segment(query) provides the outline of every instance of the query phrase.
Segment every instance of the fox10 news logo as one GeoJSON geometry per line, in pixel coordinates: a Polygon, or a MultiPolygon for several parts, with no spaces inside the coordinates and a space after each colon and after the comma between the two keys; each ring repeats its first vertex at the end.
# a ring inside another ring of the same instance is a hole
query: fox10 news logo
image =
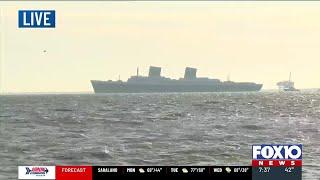
{"type": "Polygon", "coordinates": [[[263,145],[253,145],[252,148],[252,166],[255,167],[275,167],[279,166],[292,167],[297,167],[302,166],[302,146],[301,144],[291,145],[275,145],[271,144],[267,145],[263,145]]]}
{"type": "Polygon", "coordinates": [[[19,28],[55,28],[55,11],[53,10],[19,10],[18,13],[18,24],[19,28]]]}

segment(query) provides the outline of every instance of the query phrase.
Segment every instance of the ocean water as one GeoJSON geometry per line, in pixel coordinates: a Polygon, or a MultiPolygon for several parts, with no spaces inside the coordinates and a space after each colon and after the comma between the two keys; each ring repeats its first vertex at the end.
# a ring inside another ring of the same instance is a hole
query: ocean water
{"type": "Polygon", "coordinates": [[[43,95],[0,95],[0,179],[17,179],[17,165],[24,165],[188,165],[251,165],[251,144],[280,143],[303,143],[303,179],[320,179],[320,92],[294,92],[290,93],[268,92],[257,92],[255,93],[187,93],[155,94],[115,94],[97,95],[93,94],[43,95]]]}

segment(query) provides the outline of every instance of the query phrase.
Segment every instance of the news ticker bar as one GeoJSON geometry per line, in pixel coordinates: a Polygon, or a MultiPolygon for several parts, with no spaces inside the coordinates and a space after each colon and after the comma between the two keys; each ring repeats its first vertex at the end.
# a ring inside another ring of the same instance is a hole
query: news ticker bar
{"type": "Polygon", "coordinates": [[[144,166],[134,167],[136,166],[128,167],[111,167],[97,166],[93,166],[93,175],[102,176],[116,175],[131,176],[208,176],[219,177],[223,176],[224,177],[230,177],[251,176],[252,171],[251,166],[144,166]],[[115,173],[111,173],[107,171],[116,171],[115,173]]]}
{"type": "Polygon", "coordinates": [[[92,180],[96,180],[105,179],[108,177],[166,177],[173,177],[187,179],[194,178],[198,177],[202,179],[220,179],[231,178],[233,177],[239,180],[252,180],[252,166],[19,166],[19,179],[44,179],[71,180],[75,179],[92,180]]]}

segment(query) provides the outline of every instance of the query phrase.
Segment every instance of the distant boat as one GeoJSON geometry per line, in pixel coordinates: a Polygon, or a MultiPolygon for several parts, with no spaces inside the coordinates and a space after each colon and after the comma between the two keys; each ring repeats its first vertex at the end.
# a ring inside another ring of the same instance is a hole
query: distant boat
{"type": "Polygon", "coordinates": [[[294,83],[291,79],[291,71],[289,75],[289,80],[287,81],[282,81],[277,83],[277,85],[279,88],[279,90],[286,91],[301,91],[299,90],[294,87],[294,83]]]}
{"type": "Polygon", "coordinates": [[[95,93],[138,93],[161,92],[232,92],[255,91],[260,91],[263,85],[252,82],[234,82],[229,80],[229,77],[227,81],[222,81],[218,79],[211,79],[207,77],[196,77],[197,68],[186,67],[184,77],[179,79],[173,79],[161,76],[161,67],[150,66],[148,76],[143,76],[139,75],[139,69],[137,69],[137,76],[132,76],[125,82],[121,81],[119,76],[119,81],[111,81],[91,80],[92,85],[95,93]]]}

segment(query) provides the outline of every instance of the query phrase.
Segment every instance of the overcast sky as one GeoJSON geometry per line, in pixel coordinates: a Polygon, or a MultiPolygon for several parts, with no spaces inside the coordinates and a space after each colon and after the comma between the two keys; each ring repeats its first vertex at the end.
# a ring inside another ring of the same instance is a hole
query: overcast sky
{"type": "Polygon", "coordinates": [[[1,33],[0,92],[70,92],[93,91],[89,80],[93,79],[102,80],[117,80],[119,75],[123,81],[135,73],[138,66],[141,74],[147,75],[149,65],[162,67],[162,75],[173,78],[182,77],[186,66],[198,68],[198,76],[214,78],[226,80],[228,73],[232,81],[241,81],[263,83],[265,89],[275,89],[278,81],[287,80],[290,71],[297,88],[320,88],[320,2],[187,2],[143,2],[0,2],[1,18],[0,29],[1,33]],[[18,29],[18,11],[23,9],[49,9],[56,10],[56,29],[18,29]]]}

